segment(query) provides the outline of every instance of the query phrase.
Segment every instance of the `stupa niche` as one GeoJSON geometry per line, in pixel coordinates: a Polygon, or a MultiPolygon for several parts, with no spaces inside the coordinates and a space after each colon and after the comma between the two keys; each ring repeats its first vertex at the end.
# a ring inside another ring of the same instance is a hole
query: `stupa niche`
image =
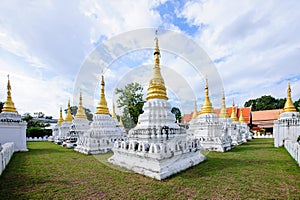
{"type": "Polygon", "coordinates": [[[152,78],[149,82],[146,101],[143,107],[144,113],[139,116],[139,124],[134,128],[129,131],[128,137],[128,141],[116,142],[113,149],[114,155],[108,161],[112,163],[127,168],[136,172],[159,180],[164,179],[173,174],[188,168],[201,162],[206,159],[200,152],[200,146],[199,141],[195,139],[190,141],[187,140],[186,130],[178,126],[175,122],[175,117],[173,113],[171,113],[171,107],[166,92],[166,88],[160,70],[160,52],[158,44],[158,37],[155,38],[154,61],[155,61],[152,78]]]}

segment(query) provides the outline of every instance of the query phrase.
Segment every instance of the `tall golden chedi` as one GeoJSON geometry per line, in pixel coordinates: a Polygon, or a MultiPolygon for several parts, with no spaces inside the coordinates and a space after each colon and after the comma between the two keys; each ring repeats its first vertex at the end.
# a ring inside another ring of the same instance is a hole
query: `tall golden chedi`
{"type": "Polygon", "coordinates": [[[291,96],[291,92],[290,83],[288,83],[287,95],[287,99],[285,103],[283,112],[296,112],[296,109],[292,101],[291,96]]]}
{"type": "Polygon", "coordinates": [[[95,113],[93,117],[93,121],[90,126],[89,130],[85,131],[82,136],[79,137],[80,141],[77,146],[74,150],[86,154],[97,154],[106,153],[111,151],[115,141],[122,140],[124,139],[123,131],[117,126],[114,119],[110,116],[108,107],[107,106],[107,102],[105,96],[105,84],[104,77],[102,74],[101,82],[100,97],[95,113]]]}
{"type": "Polygon", "coordinates": [[[59,131],[58,134],[58,138],[61,139],[65,139],[71,136],[71,135],[70,131],[72,126],[73,118],[71,114],[71,111],[70,100],[68,100],[67,109],[67,114],[65,118],[62,123],[58,126],[57,126],[59,131]]]}
{"type": "Polygon", "coordinates": [[[24,121],[22,121],[21,115],[19,115],[16,109],[12,100],[11,91],[11,86],[9,77],[8,75],[7,90],[7,99],[0,114],[0,143],[3,144],[11,142],[15,143],[14,144],[14,151],[28,151],[26,144],[26,133],[27,123],[24,121]]]}
{"type": "Polygon", "coordinates": [[[238,122],[237,113],[236,112],[236,108],[234,102],[234,101],[233,99],[232,105],[232,109],[231,116],[232,122],[238,122]]]}
{"type": "Polygon", "coordinates": [[[222,133],[222,123],[219,119],[219,116],[215,113],[211,102],[209,96],[208,78],[207,80],[206,78],[205,93],[204,102],[203,102],[200,115],[198,115],[196,119],[190,121],[190,125],[187,131],[189,139],[195,139],[199,140],[202,147],[207,150],[223,152],[231,149],[231,138],[227,134],[227,132],[222,133]]]}
{"type": "Polygon", "coordinates": [[[166,89],[163,78],[160,71],[160,53],[157,36],[155,37],[154,60],[153,74],[148,87],[146,101],[143,107],[144,113],[139,116],[139,124],[134,128],[129,131],[128,137],[128,141],[122,141],[116,142],[113,150],[114,154],[108,161],[112,163],[129,169],[141,174],[160,180],[172,175],[173,174],[188,168],[203,161],[205,158],[200,152],[200,145],[198,140],[194,140],[188,141],[185,129],[179,127],[175,122],[175,117],[173,113],[171,113],[171,106],[168,100],[166,89]]]}
{"type": "Polygon", "coordinates": [[[219,116],[221,118],[229,118],[229,114],[226,107],[225,96],[224,92],[223,90],[222,97],[222,104],[219,116]]]}

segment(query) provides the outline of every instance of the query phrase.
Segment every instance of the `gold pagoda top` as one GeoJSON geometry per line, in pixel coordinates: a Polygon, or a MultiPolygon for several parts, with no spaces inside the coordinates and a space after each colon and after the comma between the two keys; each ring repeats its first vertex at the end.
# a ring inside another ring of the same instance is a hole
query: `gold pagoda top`
{"type": "Polygon", "coordinates": [[[221,118],[229,118],[229,114],[227,110],[225,100],[225,95],[223,90],[222,99],[222,105],[219,116],[221,118]]]}
{"type": "Polygon", "coordinates": [[[246,123],[246,122],[245,118],[244,120],[243,111],[241,107],[240,110],[239,122],[243,122],[246,123]]]}
{"type": "Polygon", "coordinates": [[[231,118],[233,122],[238,122],[238,118],[237,117],[235,108],[234,101],[232,103],[232,107],[231,118]]]}
{"type": "Polygon", "coordinates": [[[205,95],[204,103],[203,103],[201,111],[201,114],[214,113],[214,108],[213,110],[212,103],[210,101],[209,96],[208,81],[208,79],[206,79],[205,95]]]}
{"type": "Polygon", "coordinates": [[[95,114],[105,114],[109,115],[109,111],[107,105],[107,101],[106,101],[104,88],[105,86],[104,77],[102,74],[101,87],[100,99],[96,108],[96,110],[95,114]]]}
{"type": "Polygon", "coordinates": [[[9,74],[8,76],[7,91],[7,98],[6,102],[5,102],[3,107],[2,112],[6,112],[17,113],[17,111],[14,105],[14,102],[12,101],[11,92],[11,87],[9,78],[9,74]]]}
{"type": "Polygon", "coordinates": [[[116,119],[117,117],[115,111],[115,104],[113,102],[113,106],[112,109],[113,107],[112,118],[116,119]]]}
{"type": "Polygon", "coordinates": [[[194,111],[193,112],[192,119],[196,119],[198,115],[197,110],[197,103],[195,99],[194,106],[194,111]]]}
{"type": "Polygon", "coordinates": [[[154,58],[155,62],[153,70],[153,75],[149,83],[146,100],[157,99],[161,99],[168,100],[168,98],[166,93],[166,89],[163,77],[162,76],[160,70],[160,52],[158,44],[158,39],[156,35],[155,39],[154,58]]]}
{"type": "Polygon", "coordinates": [[[79,106],[77,110],[77,112],[75,116],[75,118],[78,118],[87,119],[87,117],[85,111],[83,107],[82,100],[82,93],[80,92],[79,106]]]}
{"type": "Polygon", "coordinates": [[[67,122],[72,122],[73,118],[72,119],[70,104],[70,99],[68,102],[68,106],[67,113],[66,117],[64,121],[67,122]]]}
{"type": "Polygon", "coordinates": [[[296,112],[296,110],[292,101],[291,97],[291,93],[290,82],[288,84],[287,95],[287,99],[285,103],[283,112],[296,112]]]}
{"type": "Polygon", "coordinates": [[[123,123],[122,117],[120,116],[119,126],[120,125],[122,128],[124,126],[123,123]]]}
{"type": "Polygon", "coordinates": [[[64,123],[64,120],[62,116],[62,107],[60,107],[60,116],[58,120],[57,124],[60,124],[58,125],[62,124],[63,121],[64,123]]]}

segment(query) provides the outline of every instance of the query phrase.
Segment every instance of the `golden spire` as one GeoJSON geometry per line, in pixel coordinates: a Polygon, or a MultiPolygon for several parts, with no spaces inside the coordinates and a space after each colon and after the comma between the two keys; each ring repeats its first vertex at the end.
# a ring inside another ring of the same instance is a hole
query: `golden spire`
{"type": "Polygon", "coordinates": [[[60,107],[60,116],[58,120],[57,124],[60,124],[58,125],[62,124],[62,123],[64,120],[62,116],[62,107],[60,107]]]}
{"type": "Polygon", "coordinates": [[[223,89],[222,100],[222,105],[219,116],[221,118],[229,118],[229,115],[226,107],[225,98],[224,90],[223,89]]]}
{"type": "Polygon", "coordinates": [[[9,74],[8,76],[7,91],[7,98],[6,102],[5,102],[3,107],[2,112],[6,112],[17,113],[16,109],[14,105],[14,102],[12,101],[11,92],[11,87],[9,78],[9,74]]]}
{"type": "Polygon", "coordinates": [[[237,122],[238,120],[236,113],[234,102],[234,101],[233,99],[232,105],[232,109],[231,118],[233,122],[237,122]]]}
{"type": "Polygon", "coordinates": [[[280,120],[280,114],[281,114],[279,110],[278,112],[278,120],[280,120]]]}
{"type": "Polygon", "coordinates": [[[96,110],[95,114],[105,114],[109,115],[109,111],[108,109],[106,100],[105,95],[104,88],[105,84],[104,80],[104,76],[102,74],[101,87],[100,100],[99,100],[97,108],[96,106],[96,110]]]}
{"type": "Polygon", "coordinates": [[[71,113],[70,105],[70,101],[69,99],[68,103],[67,116],[66,114],[65,122],[72,122],[73,119],[71,113]]]}
{"type": "Polygon", "coordinates": [[[122,128],[124,125],[123,124],[122,117],[120,115],[120,120],[119,124],[122,128]]]}
{"type": "Polygon", "coordinates": [[[291,97],[291,93],[290,82],[288,84],[287,95],[287,99],[285,103],[283,112],[296,112],[296,110],[293,104],[291,97]]]}
{"type": "Polygon", "coordinates": [[[192,119],[196,119],[198,115],[197,110],[197,103],[195,99],[194,106],[194,111],[192,117],[192,119]]]}
{"type": "Polygon", "coordinates": [[[243,122],[246,123],[246,122],[245,118],[244,120],[243,111],[241,107],[240,110],[239,122],[243,122]]]}
{"type": "Polygon", "coordinates": [[[166,88],[164,83],[164,79],[162,77],[160,70],[160,52],[158,44],[157,32],[156,30],[155,45],[154,54],[154,58],[155,62],[153,70],[153,75],[149,83],[146,100],[157,99],[161,99],[168,100],[168,98],[166,92],[166,88]]]}
{"type": "Polygon", "coordinates": [[[78,118],[87,119],[87,117],[85,113],[85,111],[82,104],[82,93],[80,92],[79,106],[77,110],[77,112],[75,116],[75,118],[78,118]]]}
{"type": "Polygon", "coordinates": [[[117,117],[115,111],[115,104],[113,102],[113,107],[112,118],[116,119],[117,117]]]}
{"type": "Polygon", "coordinates": [[[205,95],[204,103],[203,103],[201,111],[201,114],[212,113],[214,113],[214,108],[213,110],[212,103],[210,101],[209,96],[208,81],[208,79],[206,79],[205,95]]]}

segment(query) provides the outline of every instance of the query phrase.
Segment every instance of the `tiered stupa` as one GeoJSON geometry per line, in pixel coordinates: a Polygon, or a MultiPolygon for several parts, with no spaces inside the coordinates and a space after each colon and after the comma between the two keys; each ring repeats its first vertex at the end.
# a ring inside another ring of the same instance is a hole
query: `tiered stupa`
{"type": "Polygon", "coordinates": [[[116,125],[115,120],[111,117],[107,106],[107,102],[105,96],[105,86],[104,77],[102,74],[101,86],[101,90],[100,99],[96,108],[96,111],[93,117],[93,121],[91,125],[89,130],[83,134],[82,141],[81,145],[77,146],[75,150],[85,154],[96,154],[105,153],[111,150],[113,146],[115,141],[123,139],[123,134],[120,129],[116,125]]]}
{"type": "Polygon", "coordinates": [[[175,117],[173,113],[171,113],[171,107],[166,93],[166,89],[163,78],[160,71],[160,52],[158,44],[158,39],[156,36],[155,41],[154,58],[155,62],[153,70],[153,74],[148,87],[146,101],[143,107],[144,113],[139,116],[139,124],[134,128],[129,131],[128,137],[128,141],[116,142],[113,150],[114,154],[108,161],[112,163],[129,169],[141,174],[160,180],[202,162],[205,158],[200,152],[200,143],[196,140],[188,141],[185,129],[179,127],[175,122],[175,117]]]}
{"type": "Polygon", "coordinates": [[[249,132],[250,134],[249,128],[247,124],[247,122],[244,118],[243,114],[243,110],[241,107],[240,109],[239,124],[240,122],[239,130],[242,136],[242,140],[243,142],[247,142],[247,140],[250,140],[250,136],[249,132]]]}
{"type": "Polygon", "coordinates": [[[208,81],[206,78],[205,97],[200,114],[196,119],[191,120],[189,128],[187,131],[190,139],[199,139],[200,143],[204,149],[208,150],[215,151],[223,152],[231,149],[231,140],[230,136],[228,136],[226,131],[222,133],[222,123],[219,119],[218,115],[215,113],[211,101],[210,103],[209,94],[208,81]]]}
{"type": "Polygon", "coordinates": [[[72,125],[73,118],[71,114],[70,101],[69,99],[68,103],[67,114],[64,120],[61,124],[59,128],[59,139],[65,139],[70,136],[70,132],[72,125]]]}
{"type": "Polygon", "coordinates": [[[72,124],[70,132],[71,136],[76,137],[77,137],[77,146],[81,144],[83,136],[84,133],[88,130],[90,126],[89,125],[89,121],[87,118],[85,111],[83,107],[82,98],[82,93],[80,92],[79,102],[79,106],[77,110],[77,112],[73,120],[73,124],[72,124]]]}
{"type": "Polygon", "coordinates": [[[61,124],[65,121],[64,120],[62,114],[62,107],[60,107],[60,116],[57,122],[57,123],[53,129],[52,136],[55,140],[58,140],[59,138],[59,133],[61,124]]]}
{"type": "Polygon", "coordinates": [[[232,140],[232,144],[235,145],[239,145],[243,143],[243,139],[241,130],[240,129],[240,124],[239,120],[237,116],[237,109],[234,103],[234,101],[233,99],[232,106],[231,119],[232,121],[228,129],[228,135],[230,135],[232,140]]]}
{"type": "Polygon", "coordinates": [[[273,132],[274,138],[274,146],[276,147],[283,146],[285,142],[296,142],[300,134],[300,116],[299,112],[297,112],[295,107],[293,104],[291,97],[291,92],[290,83],[288,83],[287,96],[287,98],[284,106],[283,113],[281,113],[279,119],[274,121],[274,129],[273,127],[274,133],[273,132]]]}
{"type": "Polygon", "coordinates": [[[27,123],[24,121],[22,121],[21,115],[19,115],[14,105],[14,103],[11,96],[11,86],[10,81],[8,75],[7,92],[7,99],[3,106],[2,113],[0,113],[0,144],[3,144],[9,142],[13,142],[14,144],[14,151],[28,151],[26,144],[26,133],[27,123]]]}

